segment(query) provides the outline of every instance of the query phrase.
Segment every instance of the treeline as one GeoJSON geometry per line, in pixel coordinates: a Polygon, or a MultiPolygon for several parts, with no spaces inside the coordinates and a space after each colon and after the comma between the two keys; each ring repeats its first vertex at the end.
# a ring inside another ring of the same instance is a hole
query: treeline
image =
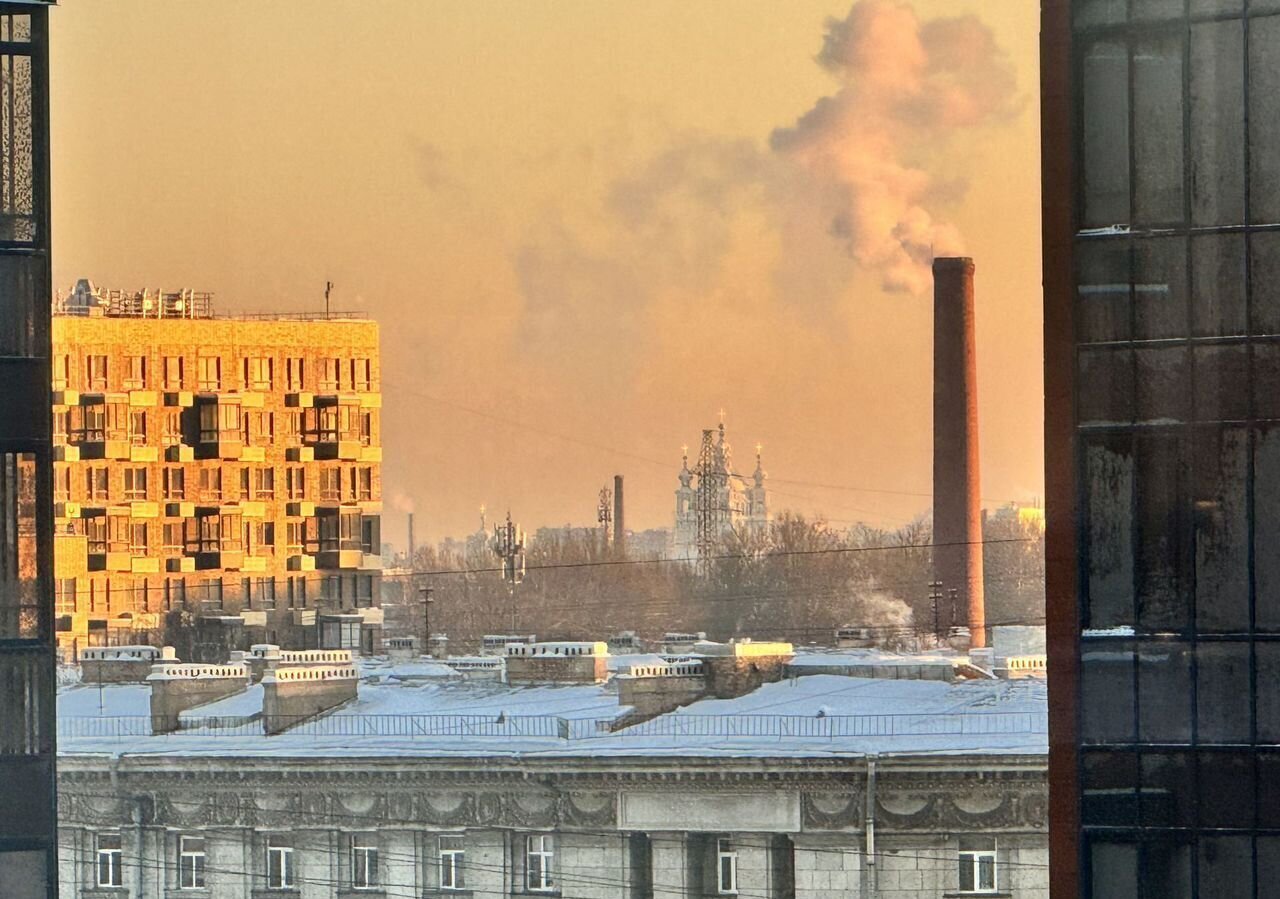
{"type": "MultiPolygon", "coordinates": [[[[930,523],[922,518],[894,530],[861,526],[841,530],[824,521],[786,512],[771,522],[767,533],[734,532],[721,541],[712,560],[704,566],[652,556],[621,556],[592,530],[546,532],[527,546],[525,579],[513,591],[501,578],[496,558],[479,536],[466,543],[418,548],[413,567],[420,574],[401,579],[402,599],[388,610],[388,631],[422,634],[421,587],[432,587],[431,631],[450,636],[450,652],[471,651],[486,633],[536,633],[540,639],[600,639],[626,629],[651,639],[667,631],[706,632],[713,640],[741,635],[827,644],[836,626],[868,626],[887,636],[932,629],[930,523]]],[[[984,551],[988,622],[1040,621],[1043,615],[1043,540],[1039,528],[1008,515],[987,520],[984,551]]],[[[943,629],[951,624],[951,607],[945,591],[938,618],[943,629]]]]}

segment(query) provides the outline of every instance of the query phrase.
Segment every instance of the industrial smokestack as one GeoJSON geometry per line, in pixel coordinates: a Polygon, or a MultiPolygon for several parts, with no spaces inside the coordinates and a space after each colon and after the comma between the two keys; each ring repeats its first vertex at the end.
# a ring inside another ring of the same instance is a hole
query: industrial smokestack
{"type": "Polygon", "coordinates": [[[966,607],[972,647],[986,646],[980,494],[974,303],[974,260],[966,257],[943,257],[933,261],[934,293],[934,461],[933,474],[934,578],[948,591],[954,588],[962,609],[966,607]]]}
{"type": "Polygon", "coordinates": [[[614,475],[613,538],[615,552],[619,555],[625,555],[625,528],[623,506],[623,475],[614,475]]]}
{"type": "Polygon", "coordinates": [[[415,544],[414,537],[414,516],[412,512],[408,512],[408,567],[413,569],[414,565],[415,544]]]}

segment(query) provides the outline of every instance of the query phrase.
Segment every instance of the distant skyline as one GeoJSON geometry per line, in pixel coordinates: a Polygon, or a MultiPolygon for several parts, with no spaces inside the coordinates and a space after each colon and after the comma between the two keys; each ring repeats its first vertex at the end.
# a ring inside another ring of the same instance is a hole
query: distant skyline
{"type": "Polygon", "coordinates": [[[740,470],[754,468],[754,445],[762,443],[774,508],[893,526],[928,508],[931,471],[931,297],[920,275],[931,249],[976,257],[983,493],[990,506],[1043,494],[1036,5],[959,0],[687,4],[675,0],[433,3],[414,0],[157,4],[148,0],[64,0],[52,13],[54,277],[60,291],[86,276],[106,286],[211,289],[221,310],[322,309],[325,280],[334,281],[333,308],[366,311],[382,324],[385,539],[403,547],[409,508],[420,543],[475,531],[481,504],[536,527],[592,523],[599,487],[624,474],[629,528],[670,527],[682,447],[724,418],[740,470]]]}

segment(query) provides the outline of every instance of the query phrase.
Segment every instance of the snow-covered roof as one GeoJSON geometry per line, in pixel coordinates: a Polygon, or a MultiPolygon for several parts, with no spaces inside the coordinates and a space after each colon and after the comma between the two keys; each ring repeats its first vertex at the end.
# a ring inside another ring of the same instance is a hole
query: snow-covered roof
{"type": "Polygon", "coordinates": [[[150,728],[150,690],[146,685],[66,686],[58,693],[59,752],[66,755],[163,755],[297,757],[449,757],[668,756],[779,757],[993,753],[1042,754],[1047,752],[1047,706],[1044,682],[1027,680],[950,683],[928,680],[855,678],[826,674],[787,679],[734,699],[704,699],[676,711],[615,730],[618,719],[633,710],[619,704],[615,684],[512,685],[450,677],[447,666],[424,660],[407,665],[442,671],[443,677],[408,676],[395,664],[363,660],[357,699],[273,737],[261,733],[261,685],[183,713],[179,731],[153,737],[150,728]]]}

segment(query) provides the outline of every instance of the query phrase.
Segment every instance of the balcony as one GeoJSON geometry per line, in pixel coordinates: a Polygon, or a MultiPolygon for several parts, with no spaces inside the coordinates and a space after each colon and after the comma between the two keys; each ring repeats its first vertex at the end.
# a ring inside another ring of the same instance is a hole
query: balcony
{"type": "Polygon", "coordinates": [[[241,501],[236,508],[244,518],[263,518],[266,514],[266,502],[258,500],[241,501]]]}
{"type": "Polygon", "coordinates": [[[82,508],[80,503],[69,501],[60,501],[55,503],[55,518],[60,519],[77,519],[81,517],[81,512],[82,508]]]}
{"type": "Polygon", "coordinates": [[[188,408],[194,405],[194,393],[190,391],[166,391],[163,395],[163,405],[167,407],[178,408],[188,408]]]}
{"type": "Polygon", "coordinates": [[[128,405],[132,407],[152,407],[158,405],[158,395],[156,391],[135,389],[128,392],[128,405]]]}
{"type": "Polygon", "coordinates": [[[140,445],[135,444],[130,446],[128,458],[130,462],[141,463],[150,463],[159,461],[159,448],[154,446],[140,445]]]}
{"type": "Polygon", "coordinates": [[[195,503],[187,501],[170,501],[165,503],[165,513],[166,517],[188,518],[194,516],[195,512],[195,503]]]}
{"type": "Polygon", "coordinates": [[[259,409],[264,407],[265,403],[265,397],[264,393],[256,391],[249,391],[240,393],[234,393],[229,396],[238,401],[242,408],[254,408],[259,409]]]}
{"type": "Polygon", "coordinates": [[[309,554],[292,554],[287,557],[287,569],[291,571],[312,571],[316,570],[316,556],[309,554]]]}
{"type": "Polygon", "coordinates": [[[361,512],[366,515],[379,515],[383,510],[383,503],[379,500],[360,500],[357,505],[361,512]]]}
{"type": "Polygon", "coordinates": [[[309,408],[313,406],[315,401],[315,397],[314,393],[302,391],[292,391],[285,394],[285,403],[287,407],[294,408],[309,408]]]}
{"type": "Polygon", "coordinates": [[[242,437],[238,431],[222,431],[213,436],[207,437],[203,436],[197,448],[196,457],[203,459],[238,460],[241,458],[244,447],[242,437]]]}
{"type": "Polygon", "coordinates": [[[136,574],[156,574],[160,572],[160,559],[156,557],[132,555],[130,565],[130,572],[136,574]]]}
{"type": "Polygon", "coordinates": [[[129,517],[137,519],[149,519],[159,517],[159,503],[151,501],[139,500],[134,500],[129,502],[129,517]]]}
{"type": "Polygon", "coordinates": [[[264,556],[256,556],[246,555],[243,559],[240,568],[242,572],[250,573],[257,572],[267,572],[268,557],[264,556]]]}
{"type": "Polygon", "coordinates": [[[376,392],[359,393],[359,404],[362,408],[371,409],[378,409],[382,407],[382,401],[381,394],[376,392]]]}
{"type": "Polygon", "coordinates": [[[244,446],[241,451],[240,460],[246,462],[250,462],[261,463],[265,461],[265,448],[260,446],[244,446]]]}
{"type": "Polygon", "coordinates": [[[293,462],[309,462],[314,461],[315,457],[314,447],[309,446],[304,446],[300,447],[287,447],[285,453],[286,461],[293,462]]]}
{"type": "Polygon", "coordinates": [[[80,405],[81,399],[81,392],[74,390],[65,390],[56,390],[52,392],[52,405],[56,407],[63,407],[80,405]]]}
{"type": "Polygon", "coordinates": [[[59,579],[76,577],[84,574],[88,569],[87,537],[83,535],[63,534],[54,534],[54,577],[59,579]]]}
{"type": "Polygon", "coordinates": [[[356,461],[361,459],[362,445],[359,440],[333,439],[322,438],[313,444],[314,456],[316,460],[333,460],[356,461]]]}
{"type": "Polygon", "coordinates": [[[194,461],[195,457],[194,448],[188,445],[182,444],[165,447],[165,460],[169,462],[187,462],[194,461]]]}
{"type": "Polygon", "coordinates": [[[196,571],[221,569],[226,570],[240,570],[243,564],[245,556],[243,550],[222,550],[218,551],[196,552],[194,556],[194,566],[196,571]]]}
{"type": "Polygon", "coordinates": [[[339,549],[337,550],[322,550],[315,556],[316,568],[321,569],[358,569],[362,567],[364,554],[361,549],[339,549]]]}
{"type": "Polygon", "coordinates": [[[286,504],[286,515],[292,517],[310,517],[315,515],[316,511],[316,503],[309,501],[291,501],[286,504]]]}
{"type": "Polygon", "coordinates": [[[196,571],[196,559],[191,556],[183,556],[179,557],[171,557],[165,560],[165,565],[166,571],[173,573],[187,573],[196,571]]]}
{"type": "Polygon", "coordinates": [[[81,451],[79,445],[70,445],[64,444],[53,446],[53,460],[64,462],[76,462],[81,460],[81,451]]]}
{"type": "Polygon", "coordinates": [[[382,462],[382,449],[380,446],[376,447],[372,446],[363,446],[357,459],[362,462],[374,462],[378,463],[382,462]]]}

